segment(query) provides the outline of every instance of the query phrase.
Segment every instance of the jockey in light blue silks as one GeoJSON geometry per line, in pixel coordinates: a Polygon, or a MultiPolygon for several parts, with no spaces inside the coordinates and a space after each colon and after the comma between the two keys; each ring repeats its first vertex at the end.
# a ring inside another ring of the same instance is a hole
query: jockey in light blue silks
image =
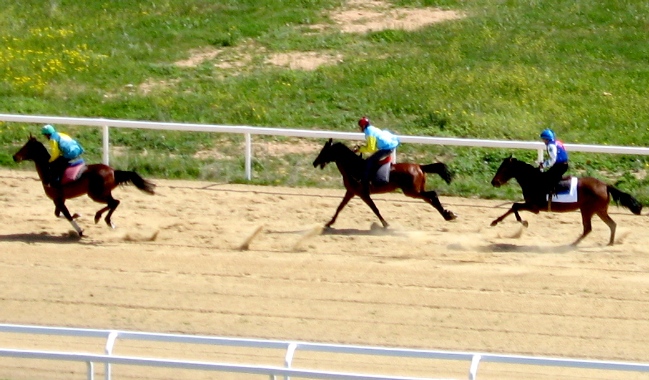
{"type": "Polygon", "coordinates": [[[59,187],[65,169],[72,164],[76,165],[83,161],[80,157],[84,150],[79,143],[68,135],[63,133],[57,132],[52,125],[46,125],[41,129],[41,133],[49,140],[51,149],[50,166],[50,178],[46,178],[45,181],[47,186],[59,187]]]}
{"type": "Polygon", "coordinates": [[[400,144],[399,137],[388,131],[382,130],[372,125],[367,117],[362,117],[358,122],[359,127],[364,133],[366,141],[365,145],[358,148],[357,152],[371,154],[366,160],[366,165],[362,177],[362,181],[363,191],[369,194],[369,188],[370,180],[378,168],[378,162],[382,159],[392,154],[400,144]]]}

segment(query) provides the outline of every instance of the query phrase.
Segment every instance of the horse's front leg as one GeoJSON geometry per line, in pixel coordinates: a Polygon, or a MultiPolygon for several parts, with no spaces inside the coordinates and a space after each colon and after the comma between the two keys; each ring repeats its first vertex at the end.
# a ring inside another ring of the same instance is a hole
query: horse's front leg
{"type": "Polygon", "coordinates": [[[493,221],[492,221],[491,225],[492,227],[496,225],[502,221],[508,216],[513,213],[515,216],[517,221],[524,225],[526,227],[528,227],[528,222],[523,220],[522,219],[519,214],[519,210],[524,207],[525,207],[525,204],[515,203],[514,203],[510,209],[505,213],[501,216],[493,221]]]}
{"type": "Polygon", "coordinates": [[[360,196],[363,201],[369,206],[377,217],[378,217],[382,224],[384,228],[387,228],[389,225],[381,215],[373,200],[370,197],[368,193],[362,193],[360,196]]]}
{"type": "Polygon", "coordinates": [[[331,220],[327,223],[325,225],[326,229],[327,228],[331,227],[335,222],[338,216],[341,211],[348,203],[354,196],[354,192],[349,190],[345,193],[345,194],[334,215],[331,220]]]}
{"type": "Polygon", "coordinates": [[[71,215],[69,211],[65,205],[65,201],[61,199],[55,201],[55,213],[56,215],[56,211],[62,212],[64,216],[71,224],[80,237],[83,236],[83,231],[78,225],[74,219],[79,216],[76,213],[73,217],[73,215],[71,215]]]}
{"type": "MultiPolygon", "coordinates": [[[[57,218],[61,217],[61,210],[57,207],[55,207],[55,215],[57,218]]],[[[80,217],[81,215],[77,213],[74,213],[72,216],[73,219],[76,219],[80,217]]]]}

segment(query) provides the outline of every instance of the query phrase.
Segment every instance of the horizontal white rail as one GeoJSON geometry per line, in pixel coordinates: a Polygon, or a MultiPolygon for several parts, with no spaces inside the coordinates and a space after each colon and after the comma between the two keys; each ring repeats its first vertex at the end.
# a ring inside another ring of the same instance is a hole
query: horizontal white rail
{"type": "MultiPolygon", "coordinates": [[[[345,140],[363,140],[363,134],[355,132],[344,132],[263,127],[215,125],[187,123],[156,122],[121,120],[98,118],[83,118],[48,116],[0,114],[0,121],[30,123],[76,125],[103,127],[103,163],[109,164],[109,127],[124,128],[166,130],[201,132],[236,133],[245,135],[246,139],[245,157],[246,173],[246,179],[251,180],[251,134],[311,138],[331,138],[345,140]]],[[[545,147],[541,141],[516,141],[450,138],[400,135],[401,142],[434,145],[513,149],[525,149],[538,150],[538,160],[541,161],[545,147]]],[[[640,155],[649,155],[649,148],[645,147],[590,145],[565,143],[569,151],[594,153],[640,155]]]]}
{"type": "Polygon", "coordinates": [[[477,380],[478,365],[483,362],[605,370],[649,373],[649,363],[587,360],[576,359],[494,354],[473,352],[460,352],[330,344],[302,342],[187,335],[91,329],[0,324],[0,333],[34,334],[106,339],[105,354],[97,354],[78,352],[50,351],[0,348],[0,357],[86,362],[88,366],[88,379],[94,379],[93,363],[102,363],[106,365],[105,375],[107,380],[111,378],[110,364],[118,364],[140,366],[148,366],[269,375],[272,379],[276,376],[322,379],[408,380],[421,380],[422,378],[400,376],[341,372],[291,368],[293,357],[297,351],[326,352],[339,354],[362,355],[443,360],[458,360],[470,362],[468,379],[477,380]],[[161,342],[274,349],[285,350],[285,367],[169,359],[161,359],[149,357],[112,355],[112,349],[117,339],[122,340],[154,341],[161,342]]]}

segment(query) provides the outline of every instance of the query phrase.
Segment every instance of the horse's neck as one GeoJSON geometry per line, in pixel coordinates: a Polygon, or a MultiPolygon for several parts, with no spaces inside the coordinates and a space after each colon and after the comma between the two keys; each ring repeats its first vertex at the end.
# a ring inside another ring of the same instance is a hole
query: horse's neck
{"type": "Polygon", "coordinates": [[[41,181],[43,181],[48,178],[49,178],[50,168],[49,160],[47,159],[36,159],[38,160],[34,160],[35,166],[39,177],[41,181]]]}
{"type": "Polygon", "coordinates": [[[518,163],[519,167],[516,171],[517,174],[514,177],[520,185],[524,195],[529,194],[535,194],[539,192],[541,183],[541,172],[536,170],[534,167],[521,162],[522,163],[518,163]]]}
{"type": "Polygon", "coordinates": [[[355,177],[359,176],[362,172],[364,166],[363,164],[364,160],[350,150],[340,150],[341,154],[338,154],[335,162],[338,169],[343,175],[347,174],[355,177]]]}

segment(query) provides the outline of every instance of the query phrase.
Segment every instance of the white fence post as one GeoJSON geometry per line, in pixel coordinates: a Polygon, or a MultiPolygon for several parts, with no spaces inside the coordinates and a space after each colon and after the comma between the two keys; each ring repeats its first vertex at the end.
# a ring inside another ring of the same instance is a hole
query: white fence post
{"type": "Polygon", "coordinates": [[[102,152],[102,161],[105,165],[109,165],[109,154],[110,150],[109,131],[109,126],[105,125],[102,128],[102,147],[103,145],[102,152]]]}
{"type": "MultiPolygon", "coordinates": [[[[111,331],[108,336],[105,348],[105,354],[108,355],[112,355],[112,353],[116,339],[117,338],[119,333],[116,331],[111,331]]],[[[107,362],[105,365],[105,380],[111,380],[111,373],[112,369],[111,368],[111,364],[107,362]]]]}
{"type": "Polygon", "coordinates": [[[94,380],[94,366],[93,362],[89,362],[91,361],[87,362],[87,380],[94,380]]]}
{"type": "Polygon", "coordinates": [[[247,180],[250,181],[251,179],[251,171],[252,151],[251,134],[249,133],[245,133],[245,175],[247,180]]]}

